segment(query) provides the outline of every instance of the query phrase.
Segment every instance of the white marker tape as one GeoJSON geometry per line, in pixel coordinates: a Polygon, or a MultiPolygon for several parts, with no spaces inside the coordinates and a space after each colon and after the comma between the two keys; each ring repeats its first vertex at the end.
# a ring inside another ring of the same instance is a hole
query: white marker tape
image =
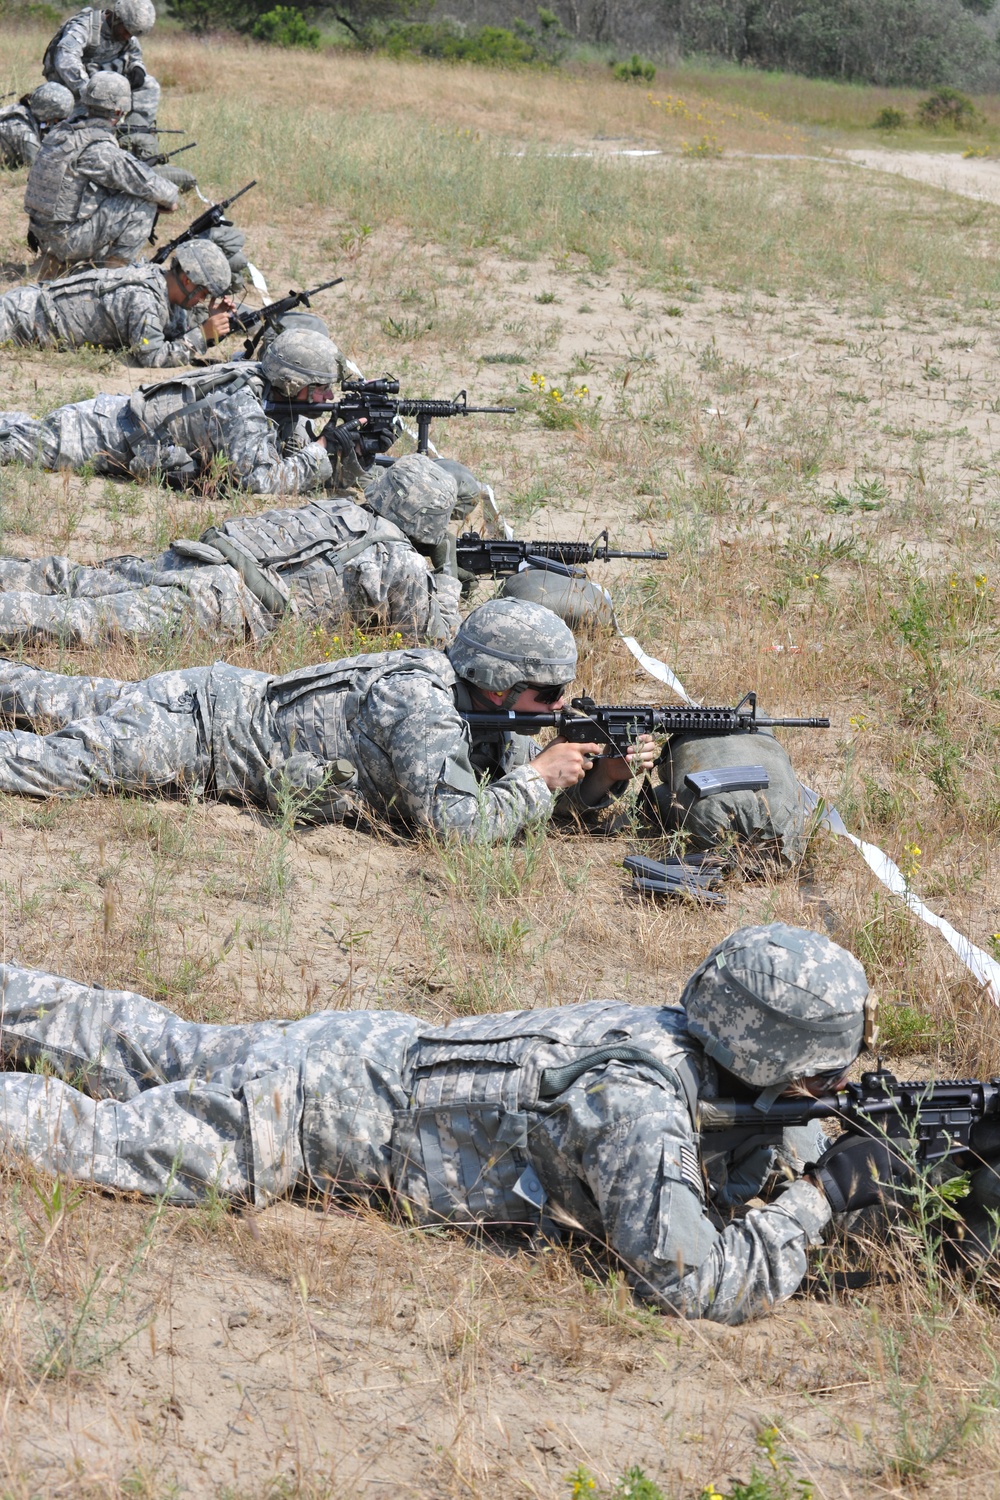
{"type": "MultiPolygon", "coordinates": [[[[846,838],[856,847],[871,870],[889,891],[903,900],[908,909],[921,920],[939,932],[965,966],[985,988],[994,1004],[1000,1006],[1000,964],[958,931],[946,920],[927,907],[918,897],[896,864],[879,848],[856,837],[848,831],[839,813],[835,808],[825,805],[819,824],[837,835],[846,838]]],[[[802,786],[808,812],[816,811],[823,800],[812,789],[802,786]]]]}

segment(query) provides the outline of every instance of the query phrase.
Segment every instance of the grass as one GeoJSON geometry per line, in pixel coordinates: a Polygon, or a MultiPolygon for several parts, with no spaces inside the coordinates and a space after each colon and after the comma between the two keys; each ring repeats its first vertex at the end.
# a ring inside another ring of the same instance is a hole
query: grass
{"type": "MultiPolygon", "coordinates": [[[[327,54],[305,60],[252,47],[194,43],[163,33],[149,52],[167,87],[164,123],[191,128],[213,191],[262,179],[240,206],[253,255],[279,292],[343,270],[348,284],[318,300],[339,343],[371,373],[396,369],[408,391],[520,404],[516,418],[438,424],[434,440],[488,477],[520,535],[590,538],[608,524],[613,544],[670,549],[666,563],[594,569],[613,591],[618,619],[705,701],[734,701],[751,686],[774,711],[831,714],[832,732],[786,738],[798,774],[906,869],[914,889],[983,947],[1000,928],[997,622],[1000,496],[992,326],[997,295],[995,209],[823,161],[751,160],[867,142],[865,120],[912,97],[695,66],[657,74],[652,98],[588,71],[539,78],[327,54]],[[664,149],[644,163],[609,159],[601,135],[664,149]],[[722,158],[682,156],[704,136],[718,138],[722,158]]],[[[602,1495],[647,1482],[672,1500],[761,1493],[803,1479],[825,1496],[982,1492],[997,1465],[992,1287],[933,1278],[919,1243],[875,1247],[871,1286],[801,1299],[745,1330],[675,1326],[638,1307],[602,1256],[470,1242],[327,1204],[282,1205],[263,1214],[164,1212],[148,1244],[149,1207],[69,1190],[8,1165],[0,1174],[0,1491],[11,1494],[333,1496],[407,1484],[420,1493],[567,1495],[566,1475],[587,1472],[602,1495]],[[790,1464],[774,1466],[756,1438],[777,1423],[790,1464]],[[44,1350],[55,1350],[64,1379],[42,1379],[44,1350]],[[141,1247],[113,1319],[102,1317],[141,1247]]],[[[245,1022],[355,1005],[411,1009],[435,1025],[455,1014],[610,997],[669,1004],[707,948],[739,924],[776,918],[822,927],[862,957],[882,997],[885,1056],[906,1077],[1000,1072],[998,1014],[937,939],[880,890],[850,847],[817,835],[801,879],[728,877],[723,911],[635,901],[620,863],[636,840],[552,833],[485,851],[336,827],[305,830],[224,804],[111,798],[69,803],[2,802],[4,956],[114,987],[136,987],[199,1020],[245,1022]]],[[[3,549],[14,554],[152,552],[228,514],[229,500],[11,469],[0,472],[3,549]]],[[[142,377],[107,357],[11,352],[4,360],[10,405],[41,410],[89,389],[127,390],[142,377]]],[[[219,643],[187,634],[100,651],[33,651],[53,669],[130,677],[214,660],[219,643]]],[[[229,659],[269,672],[386,644],[377,633],[309,629],[290,617],[266,643],[227,645],[229,659]]],[[[660,696],[609,631],[581,638],[580,686],[604,701],[660,696]]],[[[22,229],[16,176],[0,199],[4,259],[17,259],[22,229]]],[[[7,32],[14,86],[37,68],[40,32],[7,32]]]]}

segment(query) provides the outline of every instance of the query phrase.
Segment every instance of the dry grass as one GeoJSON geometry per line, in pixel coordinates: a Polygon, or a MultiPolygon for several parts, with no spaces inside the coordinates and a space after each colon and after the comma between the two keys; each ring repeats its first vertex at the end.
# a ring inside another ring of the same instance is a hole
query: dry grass
{"type": "MultiPolygon", "coordinates": [[[[656,573],[605,568],[622,620],[705,701],[730,701],[752,686],[775,711],[831,714],[831,734],[787,738],[798,771],[862,833],[911,866],[918,891],[982,946],[1000,929],[996,414],[991,301],[996,298],[993,209],[820,165],[680,159],[691,122],[618,85],[332,57],[311,59],[160,38],[150,51],[169,88],[168,122],[191,126],[219,189],[259,174],[262,187],[243,203],[253,256],[279,290],[335,267],[350,279],[320,303],[340,343],[370,372],[397,369],[407,390],[519,400],[518,418],[439,425],[438,444],[488,475],[522,535],[591,537],[606,523],[622,545],[670,547],[656,573]],[[639,166],[547,155],[555,143],[603,152],[602,134],[675,152],[639,166]],[[554,430],[528,376],[536,370],[569,392],[585,383],[575,422],[554,430]],[[310,68],[309,108],[294,117],[301,67],[310,68]]],[[[341,1496],[393,1487],[428,1495],[567,1495],[564,1476],[582,1462],[606,1485],[635,1462],[679,1500],[751,1469],[757,1428],[779,1420],[796,1470],[826,1496],[992,1493],[997,1465],[993,1291],[969,1294],[929,1273],[919,1240],[877,1251],[875,1284],[827,1303],[810,1295],[749,1329],[680,1328],[635,1309],[602,1263],[412,1232],[373,1216],[292,1205],[242,1219],[215,1205],[189,1215],[71,1193],[12,1168],[0,1181],[0,1490],[3,1494],[341,1496]]],[[[473,1010],[611,996],[670,1002],[696,960],[736,924],[777,918],[823,926],[862,956],[885,1001],[887,1056],[904,1073],[1000,1070],[1000,1027],[948,950],[886,897],[848,846],[819,839],[800,878],[729,882],[725,911],[637,902],[620,866],[634,840],[552,834],[534,845],[465,855],[345,828],[291,833],[233,806],[107,799],[0,807],[3,955],[96,982],[140,988],[195,1018],[237,1022],[350,1005],[403,1006],[435,1020],[473,1010]]],[[[146,552],[228,513],[225,495],[188,499],[138,486],[9,470],[0,475],[4,551],[146,552]]],[[[5,405],[37,409],[143,378],[108,357],[5,354],[5,405]]],[[[769,81],[719,79],[708,131],[731,151],[790,150],[769,81]]],[[[33,653],[48,666],[129,677],[214,659],[217,643],[186,638],[96,652],[33,653]]],[[[648,698],[652,688],[610,633],[584,643],[579,684],[603,697],[648,698]]],[[[232,646],[230,659],[278,672],[353,643],[288,626],[261,647],[232,646]]],[[[17,174],[0,199],[0,243],[18,257],[17,174]]],[[[7,35],[19,85],[40,37],[7,35]]],[[[653,96],[713,93],[691,73],[653,96]]],[[[789,112],[821,107],[812,84],[789,112]]]]}

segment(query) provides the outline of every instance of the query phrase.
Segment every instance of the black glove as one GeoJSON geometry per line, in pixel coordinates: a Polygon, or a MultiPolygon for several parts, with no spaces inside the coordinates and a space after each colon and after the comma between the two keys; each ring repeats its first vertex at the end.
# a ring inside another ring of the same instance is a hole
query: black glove
{"type": "Polygon", "coordinates": [[[834,1143],[816,1163],[808,1165],[805,1172],[818,1180],[835,1215],[879,1204],[891,1190],[893,1183],[901,1180],[907,1174],[904,1162],[885,1142],[846,1133],[834,1143]]]}
{"type": "Polygon", "coordinates": [[[335,426],[335,417],[326,427],[322,434],[326,441],[328,450],[339,452],[344,458],[355,453],[355,439],[359,430],[356,422],[335,426]]]}
{"type": "Polygon", "coordinates": [[[142,88],[146,82],[147,76],[145,69],[141,66],[136,64],[127,70],[125,75],[133,91],[136,91],[142,88]]]}

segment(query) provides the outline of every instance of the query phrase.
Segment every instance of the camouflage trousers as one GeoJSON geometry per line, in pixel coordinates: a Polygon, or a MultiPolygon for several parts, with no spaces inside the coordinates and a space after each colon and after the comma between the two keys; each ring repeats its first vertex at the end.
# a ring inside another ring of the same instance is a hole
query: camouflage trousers
{"type": "Polygon", "coordinates": [[[46,344],[51,336],[48,320],[39,313],[38,306],[40,287],[33,285],[14,288],[0,298],[0,343],[12,343],[21,345],[46,344]]]}
{"type": "Polygon", "coordinates": [[[94,213],[87,220],[55,224],[32,219],[30,227],[42,251],[66,265],[85,261],[100,262],[113,258],[129,263],[137,259],[148,241],[158,211],[156,204],[125,193],[114,193],[105,198],[94,213]]]}
{"type": "Polygon", "coordinates": [[[130,439],[140,431],[130,411],[128,396],[103,394],[85,401],[67,404],[38,419],[23,411],[0,412],[0,464],[18,462],[38,465],[49,470],[78,469],[90,461],[96,472],[127,476],[132,452],[130,439]]]}
{"type": "Polygon", "coordinates": [[[35,560],[0,559],[0,647],[48,641],[91,647],[117,636],[146,640],[192,628],[209,634],[261,639],[274,627],[274,620],[251,593],[235,568],[227,564],[191,564],[170,550],[151,562],[132,557],[115,558],[95,567],[81,565],[66,557],[52,556],[35,560]]]}
{"type": "Polygon", "coordinates": [[[365,1190],[389,1185],[389,1146],[394,1112],[404,1100],[400,1069],[419,1025],[415,1018],[392,1012],[324,1012],[293,1021],[214,1026],[183,1021],[162,1006],[135,993],[92,988],[48,974],[0,964],[0,1048],[4,1069],[33,1068],[32,1072],[0,1071],[0,1147],[23,1155],[40,1168],[110,1188],[158,1196],[176,1204],[195,1203],[211,1192],[260,1205],[302,1183],[312,1159],[321,1159],[325,1183],[365,1190]]]}
{"type": "Polygon", "coordinates": [[[37,797],[68,796],[104,791],[147,792],[157,790],[200,796],[209,788],[253,802],[266,803],[269,772],[281,759],[280,743],[265,699],[271,676],[218,662],[213,666],[161,673],[138,683],[105,678],[67,676],[0,660],[0,712],[13,720],[47,727],[51,732],[0,731],[0,792],[37,797]]]}

